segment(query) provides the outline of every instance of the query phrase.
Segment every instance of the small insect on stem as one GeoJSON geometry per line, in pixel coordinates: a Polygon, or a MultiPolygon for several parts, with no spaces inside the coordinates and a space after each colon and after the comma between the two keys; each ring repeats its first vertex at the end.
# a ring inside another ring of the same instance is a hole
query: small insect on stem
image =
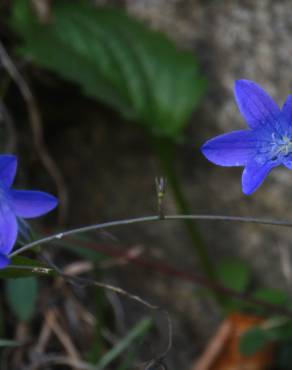
{"type": "Polygon", "coordinates": [[[157,177],[155,178],[156,190],[157,198],[158,212],[160,219],[164,219],[165,217],[163,204],[163,200],[166,192],[167,183],[167,179],[163,177],[157,177]]]}

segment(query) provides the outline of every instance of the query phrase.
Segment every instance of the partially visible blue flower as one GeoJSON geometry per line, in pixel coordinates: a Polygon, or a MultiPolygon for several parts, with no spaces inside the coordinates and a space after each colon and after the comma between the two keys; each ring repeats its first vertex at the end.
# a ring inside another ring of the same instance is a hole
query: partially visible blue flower
{"type": "Polygon", "coordinates": [[[281,110],[273,100],[262,88],[252,81],[244,80],[239,80],[235,82],[235,98],[239,109],[242,115],[245,119],[249,129],[236,131],[218,136],[206,142],[202,147],[202,151],[206,158],[217,165],[226,166],[245,166],[242,176],[242,189],[244,193],[248,195],[256,191],[263,182],[268,173],[276,166],[283,165],[292,170],[292,95],[289,95],[281,110]]]}
{"type": "Polygon", "coordinates": [[[17,166],[17,158],[13,155],[1,155],[0,158],[0,269],[6,266],[10,263],[8,256],[16,242],[18,233],[18,225],[17,218],[32,218],[40,216],[50,211],[56,207],[58,203],[57,199],[52,195],[39,191],[31,191],[10,189],[16,174],[17,166]]]}

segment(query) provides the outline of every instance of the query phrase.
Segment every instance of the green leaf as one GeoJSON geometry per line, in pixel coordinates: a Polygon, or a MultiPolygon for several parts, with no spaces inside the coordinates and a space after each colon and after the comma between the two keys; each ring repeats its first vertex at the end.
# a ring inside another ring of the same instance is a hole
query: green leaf
{"type": "Polygon", "coordinates": [[[20,256],[16,256],[12,258],[11,265],[4,269],[0,269],[0,279],[9,279],[22,278],[32,276],[56,276],[57,274],[56,272],[43,263],[39,261],[24,257],[20,256]]]}
{"type": "Polygon", "coordinates": [[[284,305],[288,303],[289,299],[289,295],[285,292],[279,289],[265,288],[263,289],[259,289],[254,292],[253,295],[254,298],[258,299],[267,303],[278,305],[284,305]]]}
{"type": "Polygon", "coordinates": [[[34,315],[38,293],[38,280],[34,277],[30,277],[26,278],[12,279],[6,281],[6,294],[9,305],[12,310],[19,320],[29,322],[34,315]]]}
{"type": "Polygon", "coordinates": [[[287,318],[279,317],[273,317],[266,321],[259,327],[254,327],[246,332],[241,339],[240,346],[240,350],[243,354],[248,355],[252,355],[263,348],[267,344],[273,342],[284,342],[292,339],[292,320],[287,318]]]}
{"type": "Polygon", "coordinates": [[[240,343],[240,348],[239,348],[241,353],[246,356],[251,356],[262,349],[270,340],[270,338],[268,337],[266,332],[262,330],[258,327],[254,327],[246,332],[241,338],[240,343]]]}
{"type": "Polygon", "coordinates": [[[52,4],[53,12],[52,21],[48,24],[41,24],[35,17],[28,1],[24,0],[15,0],[11,24],[24,41],[20,51],[39,65],[57,73],[63,77],[78,84],[87,95],[102,101],[118,111],[127,119],[143,124],[151,133],[175,138],[181,134],[191,114],[200,101],[206,89],[206,82],[199,71],[198,64],[194,56],[189,52],[178,50],[175,45],[162,34],[148,29],[142,24],[117,9],[94,7],[88,2],[58,0],[52,4]]]}
{"type": "Polygon", "coordinates": [[[234,259],[230,260],[221,261],[218,267],[217,271],[219,278],[223,285],[238,292],[244,292],[248,286],[250,282],[251,278],[251,273],[249,268],[247,264],[239,260],[234,259]]]}
{"type": "MultiPolygon", "coordinates": [[[[95,289],[93,294],[95,295],[95,317],[98,317],[98,320],[96,320],[95,325],[93,336],[90,345],[88,345],[88,352],[86,358],[87,361],[94,364],[100,359],[103,354],[104,343],[104,339],[102,335],[102,330],[105,325],[106,317],[107,310],[105,302],[105,294],[104,290],[100,289],[95,289]]],[[[101,278],[101,273],[98,269],[95,272],[95,277],[97,280],[101,278]]]]}

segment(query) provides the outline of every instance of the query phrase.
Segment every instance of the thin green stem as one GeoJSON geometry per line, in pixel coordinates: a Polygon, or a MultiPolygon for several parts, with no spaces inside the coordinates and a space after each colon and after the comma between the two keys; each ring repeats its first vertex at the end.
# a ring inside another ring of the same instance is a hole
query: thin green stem
{"type": "Polygon", "coordinates": [[[13,257],[38,246],[73,235],[114,227],[142,223],[173,220],[183,220],[187,219],[189,220],[212,221],[219,221],[243,223],[247,223],[285,227],[292,227],[292,221],[287,220],[271,219],[248,217],[235,216],[217,215],[207,215],[203,214],[185,215],[165,215],[162,220],[160,216],[156,215],[120,220],[101,223],[86,226],[65,231],[53,234],[30,243],[23,246],[10,254],[9,258],[13,257]]]}
{"type": "MultiPolygon", "coordinates": [[[[178,176],[176,176],[174,164],[176,145],[172,140],[164,138],[153,138],[153,145],[161,164],[162,168],[171,188],[176,204],[179,213],[185,214],[189,214],[190,212],[187,201],[182,190],[178,176]]],[[[196,225],[191,219],[185,218],[183,220],[194,249],[198,257],[200,264],[208,278],[212,280],[216,280],[216,272],[208,253],[206,246],[196,225]]]]}

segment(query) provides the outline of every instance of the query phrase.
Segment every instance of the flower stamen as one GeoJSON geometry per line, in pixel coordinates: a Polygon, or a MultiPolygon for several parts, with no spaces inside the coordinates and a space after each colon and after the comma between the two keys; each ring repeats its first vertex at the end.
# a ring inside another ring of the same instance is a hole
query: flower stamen
{"type": "Polygon", "coordinates": [[[271,159],[274,160],[284,157],[288,155],[292,152],[292,139],[286,134],[281,137],[276,137],[275,133],[272,134],[271,151],[271,159]]]}

